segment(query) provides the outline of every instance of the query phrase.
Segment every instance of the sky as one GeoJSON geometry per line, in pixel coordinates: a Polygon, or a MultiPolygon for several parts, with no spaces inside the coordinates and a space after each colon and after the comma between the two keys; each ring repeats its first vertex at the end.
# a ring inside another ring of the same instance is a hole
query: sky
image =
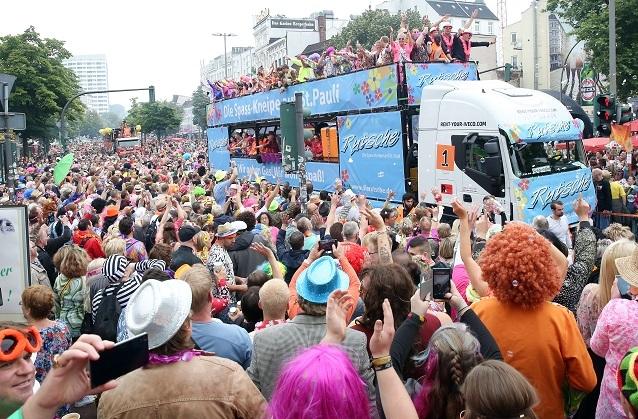
{"type": "MultiPolygon", "coordinates": [[[[109,74],[109,89],[140,88],[155,85],[157,100],[169,99],[175,94],[190,96],[199,84],[201,63],[223,53],[223,39],[211,36],[215,32],[230,32],[239,35],[228,39],[228,46],[254,46],[252,30],[254,16],[267,6],[273,14],[281,14],[291,18],[302,18],[320,10],[333,10],[336,18],[346,19],[352,14],[358,14],[370,6],[375,7],[380,0],[283,0],[259,1],[253,0],[225,1],[181,0],[176,2],[141,0],[111,0],[106,2],[91,0],[21,0],[17,1],[7,0],[2,6],[4,17],[0,30],[0,35],[17,34],[32,25],[44,37],[52,37],[66,42],[66,47],[73,55],[92,54],[106,54],[109,74]]],[[[529,0],[508,0],[508,19],[510,23],[519,19],[521,11],[529,4],[529,0]]],[[[122,104],[128,108],[130,97],[139,96],[142,101],[148,100],[145,92],[133,93],[110,93],[110,102],[122,104]]],[[[496,15],[496,0],[486,0],[487,4],[496,15]]]]}

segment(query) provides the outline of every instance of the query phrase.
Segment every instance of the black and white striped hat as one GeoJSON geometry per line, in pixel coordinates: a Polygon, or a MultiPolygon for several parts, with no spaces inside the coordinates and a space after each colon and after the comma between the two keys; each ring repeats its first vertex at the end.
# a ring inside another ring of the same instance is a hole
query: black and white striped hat
{"type": "Polygon", "coordinates": [[[118,255],[112,255],[107,258],[104,264],[102,269],[103,275],[111,281],[119,281],[123,277],[129,262],[124,256],[118,255]]]}

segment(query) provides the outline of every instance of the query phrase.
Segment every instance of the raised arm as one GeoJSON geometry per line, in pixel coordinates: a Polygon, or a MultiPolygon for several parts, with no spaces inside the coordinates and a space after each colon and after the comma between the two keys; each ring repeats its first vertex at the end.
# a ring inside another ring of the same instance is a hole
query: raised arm
{"type": "Polygon", "coordinates": [[[366,208],[361,213],[368,219],[368,223],[376,230],[377,238],[377,246],[379,262],[381,264],[389,264],[393,263],[391,251],[391,245],[387,230],[382,218],[380,215],[366,208]]]}
{"type": "Polygon", "coordinates": [[[463,28],[465,30],[469,29],[471,26],[471,25],[475,19],[478,15],[478,9],[475,9],[472,13],[471,17],[470,18],[466,23],[463,28]]]}
{"type": "Polygon", "coordinates": [[[326,230],[329,230],[334,223],[336,218],[336,214],[339,201],[340,201],[340,197],[337,193],[333,193],[332,195],[331,193],[331,205],[329,213],[326,220],[326,230]]]}
{"type": "Polygon", "coordinates": [[[417,412],[411,399],[403,383],[392,366],[390,351],[394,336],[394,322],[392,310],[389,302],[386,298],[382,303],[384,321],[376,320],[374,327],[374,333],[370,341],[369,347],[373,357],[372,362],[376,375],[380,396],[380,400],[383,407],[383,411],[387,419],[414,419],[418,418],[417,412]]]}
{"type": "Polygon", "coordinates": [[[453,210],[459,219],[460,225],[460,231],[459,233],[461,257],[466,270],[470,278],[471,283],[476,292],[482,297],[490,295],[489,285],[483,280],[481,268],[478,264],[472,257],[470,232],[467,212],[460,202],[455,199],[452,203],[453,210]]]}

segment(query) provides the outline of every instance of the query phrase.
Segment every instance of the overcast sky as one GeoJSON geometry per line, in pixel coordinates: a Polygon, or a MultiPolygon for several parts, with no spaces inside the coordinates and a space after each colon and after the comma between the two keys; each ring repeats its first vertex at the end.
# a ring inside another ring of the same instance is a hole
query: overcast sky
{"type": "MultiPolygon", "coordinates": [[[[223,39],[210,36],[214,32],[231,32],[240,35],[229,39],[228,46],[254,46],[252,31],[253,17],[266,7],[270,8],[271,14],[282,14],[292,18],[301,18],[320,10],[333,10],[336,18],[347,18],[379,3],[379,0],[270,0],[208,1],[186,0],[174,1],[126,0],[111,0],[106,2],[71,0],[2,0],[3,21],[0,27],[0,35],[20,33],[32,24],[42,36],[65,40],[67,49],[74,54],[106,54],[108,63],[110,89],[147,87],[155,84],[157,99],[169,99],[173,94],[190,95],[199,83],[200,63],[223,53],[223,39]]],[[[526,0],[509,0],[508,21],[513,22],[520,18],[520,13],[530,2],[526,0]]],[[[134,93],[111,93],[110,104],[118,103],[129,107],[129,98],[139,95],[134,93]]],[[[496,15],[496,0],[486,0],[487,4],[496,15]]],[[[147,95],[142,92],[139,97],[146,101],[147,95]]]]}

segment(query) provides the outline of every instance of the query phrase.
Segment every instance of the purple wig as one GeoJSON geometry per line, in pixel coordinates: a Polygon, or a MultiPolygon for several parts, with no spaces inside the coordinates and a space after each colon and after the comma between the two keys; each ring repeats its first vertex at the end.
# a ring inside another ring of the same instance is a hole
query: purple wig
{"type": "Polygon", "coordinates": [[[370,418],[367,395],[365,385],[359,376],[345,352],[335,346],[325,345],[317,345],[303,351],[285,365],[281,372],[268,409],[267,417],[274,419],[290,419],[311,418],[315,419],[350,418],[370,418]]]}

